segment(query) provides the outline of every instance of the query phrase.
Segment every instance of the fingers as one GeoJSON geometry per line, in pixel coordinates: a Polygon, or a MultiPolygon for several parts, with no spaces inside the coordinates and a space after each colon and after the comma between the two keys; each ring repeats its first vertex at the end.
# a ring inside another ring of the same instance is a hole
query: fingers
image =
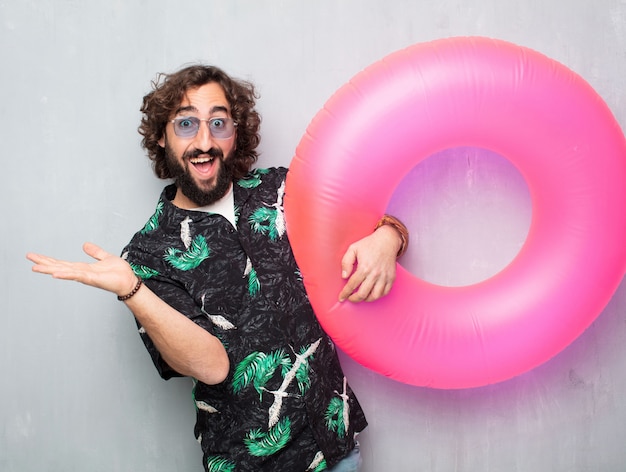
{"type": "Polygon", "coordinates": [[[32,253],[28,253],[26,256],[28,260],[29,260],[35,264],[31,269],[35,272],[50,274],[53,267],[57,266],[59,261],[47,256],[39,254],[32,253]]]}
{"type": "MultiPolygon", "coordinates": [[[[69,273],[74,273],[85,265],[84,263],[77,263],[66,261],[56,259],[45,255],[33,253],[27,253],[26,258],[35,264],[31,269],[35,272],[48,274],[58,278],[71,278],[69,273]]],[[[85,243],[82,248],[86,254],[99,261],[111,255],[98,246],[92,243],[85,243]]]]}
{"type": "Polygon", "coordinates": [[[372,276],[364,278],[359,284],[359,279],[355,279],[354,283],[358,289],[350,294],[346,299],[351,302],[371,302],[379,299],[389,293],[393,285],[387,278],[382,276],[377,278],[377,277],[372,276]]]}
{"type": "Polygon", "coordinates": [[[26,256],[27,259],[36,264],[38,264],[44,256],[38,254],[32,253],[27,253],[26,256]]]}
{"type": "Polygon", "coordinates": [[[342,302],[346,300],[353,302],[359,302],[378,298],[377,294],[383,289],[378,287],[378,274],[368,267],[366,263],[358,264],[359,259],[357,250],[355,245],[351,245],[344,255],[341,262],[342,276],[343,279],[348,279],[339,295],[339,301],[342,302]]]}
{"type": "Polygon", "coordinates": [[[368,295],[368,296],[363,300],[367,302],[371,302],[379,299],[387,295],[391,290],[393,284],[385,281],[378,281],[368,295]]]}
{"type": "Polygon", "coordinates": [[[83,247],[84,252],[97,261],[89,263],[58,260],[44,255],[29,253],[26,257],[34,263],[32,271],[50,275],[55,278],[74,281],[119,294],[129,293],[138,281],[129,263],[119,257],[110,254],[95,244],[87,243],[83,247]]]}
{"type": "Polygon", "coordinates": [[[395,278],[397,249],[394,245],[398,241],[394,230],[389,231],[381,228],[374,233],[349,246],[341,261],[342,278],[347,280],[339,295],[339,302],[347,300],[353,302],[374,301],[388,294],[392,287],[395,278]]]}
{"type": "Polygon", "coordinates": [[[74,279],[74,271],[72,268],[70,263],[52,258],[48,256],[32,253],[28,253],[26,258],[34,263],[32,270],[34,272],[50,275],[55,278],[64,279],[74,279]]]}
{"type": "MultiPolygon", "coordinates": [[[[343,279],[347,279],[354,270],[354,266],[357,260],[357,256],[356,252],[352,246],[350,246],[344,255],[341,261],[342,277],[343,279]]],[[[354,290],[355,286],[351,289],[354,290]]]]}
{"type": "Polygon", "coordinates": [[[339,296],[339,301],[342,302],[346,300],[353,302],[360,302],[364,301],[369,302],[374,301],[388,294],[391,290],[395,276],[395,272],[360,271],[357,269],[348,280],[345,285],[339,296]]]}
{"type": "Polygon", "coordinates": [[[355,273],[350,278],[344,286],[342,290],[339,295],[339,301],[342,302],[348,299],[353,300],[351,299],[355,297],[354,293],[357,288],[362,283],[363,279],[355,273]]]}
{"type": "MultiPolygon", "coordinates": [[[[34,272],[50,275],[54,278],[84,282],[86,269],[90,265],[82,262],[72,262],[53,258],[42,254],[29,253],[25,256],[33,263],[32,270],[34,272]]],[[[85,252],[93,257],[100,256],[106,253],[96,245],[91,245],[85,248],[85,252]]]]}
{"type": "Polygon", "coordinates": [[[344,255],[341,261],[341,275],[343,279],[349,279],[339,295],[339,301],[342,302],[349,298],[362,281],[361,275],[352,274],[357,258],[356,252],[352,246],[350,246],[344,255]]]}
{"type": "MultiPolygon", "coordinates": [[[[353,277],[349,280],[353,280],[353,283],[351,284],[353,287],[347,297],[347,300],[356,303],[367,300],[372,290],[373,285],[371,281],[366,278],[362,277],[356,277],[356,272],[353,277]]],[[[346,283],[346,288],[348,285],[346,283]]]]}

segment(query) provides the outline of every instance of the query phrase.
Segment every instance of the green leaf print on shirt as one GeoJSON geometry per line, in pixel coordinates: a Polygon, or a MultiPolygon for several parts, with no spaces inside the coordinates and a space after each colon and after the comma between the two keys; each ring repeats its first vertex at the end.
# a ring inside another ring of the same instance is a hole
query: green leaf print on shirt
{"type": "Polygon", "coordinates": [[[241,187],[249,189],[255,188],[259,186],[261,182],[262,176],[269,173],[269,169],[255,169],[250,172],[250,177],[238,180],[237,184],[241,187]]]}
{"type": "Polygon", "coordinates": [[[334,431],[340,438],[344,438],[349,428],[349,396],[347,392],[348,386],[346,376],[343,379],[343,389],[342,393],[335,391],[338,396],[331,399],[325,413],[326,425],[329,431],[334,431]]]}
{"type": "Polygon", "coordinates": [[[285,417],[267,432],[257,429],[249,432],[243,440],[250,454],[259,457],[264,457],[274,454],[284,447],[290,439],[291,433],[291,422],[289,418],[285,417]]]}
{"type": "Polygon", "coordinates": [[[234,464],[223,458],[218,456],[210,456],[207,461],[207,470],[210,472],[235,472],[235,464],[234,464]]]}
{"type": "Polygon", "coordinates": [[[260,291],[260,282],[258,279],[256,271],[253,268],[248,275],[248,291],[251,297],[255,297],[260,291]]]}
{"type": "Polygon", "coordinates": [[[158,228],[160,216],[162,215],[164,205],[163,201],[159,201],[156,208],[155,212],[148,221],[140,232],[141,234],[145,234],[149,232],[153,231],[158,228]]]}
{"type": "Polygon", "coordinates": [[[175,248],[167,248],[165,256],[165,260],[171,264],[175,268],[183,271],[187,271],[197,267],[205,260],[209,257],[210,252],[206,240],[203,235],[198,235],[193,240],[189,248],[184,252],[175,248]]]}
{"type": "Polygon", "coordinates": [[[336,398],[331,399],[325,414],[326,424],[328,429],[337,433],[339,437],[344,437],[346,433],[343,418],[343,412],[344,406],[343,402],[340,398],[334,397],[336,398]]]}
{"type": "Polygon", "coordinates": [[[295,377],[301,394],[304,394],[311,386],[310,371],[308,355],[307,351],[308,347],[303,347],[300,351],[298,358],[302,360],[296,365],[295,377]]]}
{"type": "Polygon", "coordinates": [[[250,354],[238,364],[235,370],[233,380],[233,390],[236,394],[240,392],[249,385],[253,385],[255,389],[261,397],[266,384],[272,377],[277,368],[281,366],[283,376],[291,367],[291,361],[289,357],[282,348],[269,354],[261,352],[254,352],[250,354]]]}
{"type": "Polygon", "coordinates": [[[281,185],[277,190],[275,202],[271,203],[264,203],[265,206],[259,207],[252,213],[248,219],[253,231],[266,235],[273,241],[283,237],[286,231],[286,227],[284,215],[283,203],[285,184],[284,179],[281,185]]]}
{"type": "Polygon", "coordinates": [[[135,274],[143,280],[146,280],[158,275],[160,275],[158,271],[146,266],[130,263],[131,268],[135,274]]]}
{"type": "Polygon", "coordinates": [[[321,472],[327,470],[327,464],[323,454],[320,450],[318,452],[311,463],[306,470],[306,472],[321,472]]]}
{"type": "Polygon", "coordinates": [[[251,297],[255,297],[259,293],[261,288],[259,279],[258,279],[256,271],[253,267],[250,258],[247,258],[246,266],[244,272],[243,277],[248,277],[248,292],[251,297]]]}
{"type": "Polygon", "coordinates": [[[283,401],[285,398],[303,395],[310,384],[310,380],[305,378],[310,374],[309,361],[313,357],[321,341],[321,337],[315,342],[301,349],[299,354],[295,354],[294,363],[284,349],[275,350],[271,354],[255,351],[238,363],[235,369],[232,385],[233,390],[235,394],[240,393],[243,389],[252,384],[262,400],[264,391],[273,396],[274,400],[268,411],[268,428],[272,428],[278,424],[280,419],[283,401]],[[270,390],[265,387],[280,365],[283,381],[277,390],[270,390]],[[288,392],[289,387],[295,378],[300,389],[298,394],[288,392]]]}
{"type": "Polygon", "coordinates": [[[279,236],[279,232],[276,224],[278,216],[278,212],[276,209],[267,207],[262,207],[255,210],[248,220],[255,232],[268,235],[271,240],[276,240],[279,236]]]}

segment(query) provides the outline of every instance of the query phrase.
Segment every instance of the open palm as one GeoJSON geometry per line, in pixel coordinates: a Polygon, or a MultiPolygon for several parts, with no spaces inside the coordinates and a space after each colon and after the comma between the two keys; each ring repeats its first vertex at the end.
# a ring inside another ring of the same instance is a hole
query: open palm
{"type": "Polygon", "coordinates": [[[130,292],[136,284],[137,279],[128,263],[120,257],[111,254],[94,244],[85,242],[83,249],[85,253],[97,261],[91,263],[81,262],[71,262],[52,258],[48,256],[32,253],[28,253],[26,257],[35,264],[31,269],[35,272],[46,274],[58,279],[73,280],[78,282],[122,295],[130,292]]]}

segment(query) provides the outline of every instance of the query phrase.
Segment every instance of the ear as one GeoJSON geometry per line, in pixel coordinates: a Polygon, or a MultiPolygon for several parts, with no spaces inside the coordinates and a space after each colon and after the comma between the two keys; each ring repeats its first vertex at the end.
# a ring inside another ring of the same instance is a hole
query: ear
{"type": "Polygon", "coordinates": [[[165,146],[165,133],[163,133],[163,134],[159,140],[156,142],[158,143],[160,147],[164,148],[165,146]]]}

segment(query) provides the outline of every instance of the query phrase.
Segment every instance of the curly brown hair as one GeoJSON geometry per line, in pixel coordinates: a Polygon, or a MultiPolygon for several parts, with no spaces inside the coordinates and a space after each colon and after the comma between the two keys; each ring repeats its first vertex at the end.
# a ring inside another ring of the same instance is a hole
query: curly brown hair
{"type": "Polygon", "coordinates": [[[141,144],[153,162],[153,169],[158,178],[167,179],[171,177],[166,161],[165,149],[158,144],[165,131],[166,125],[172,114],[179,106],[188,90],[200,87],[208,83],[217,83],[222,87],[231,108],[231,116],[237,124],[236,144],[232,157],[234,164],[234,178],[240,178],[247,174],[258,158],[257,147],[260,141],[260,129],[261,118],[254,108],[257,96],[253,83],[232,78],[222,70],[214,66],[198,65],[191,65],[171,74],[158,74],[156,79],[152,82],[152,91],[144,96],[140,110],[143,114],[138,131],[143,137],[141,144]]]}

